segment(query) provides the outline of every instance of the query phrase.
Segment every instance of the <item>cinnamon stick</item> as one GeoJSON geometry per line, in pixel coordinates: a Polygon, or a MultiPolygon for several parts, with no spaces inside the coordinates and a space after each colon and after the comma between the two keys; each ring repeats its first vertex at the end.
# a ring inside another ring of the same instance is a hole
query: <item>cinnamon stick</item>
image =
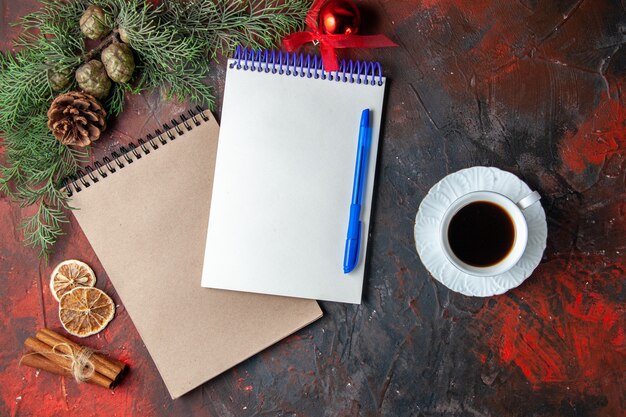
{"type": "MultiPolygon", "coordinates": [[[[21,358],[20,364],[39,369],[55,374],[65,376],[72,377],[71,373],[66,367],[59,365],[57,361],[52,360],[52,356],[49,358],[43,354],[35,352],[29,352],[21,358]]],[[[85,382],[111,389],[115,385],[113,381],[96,372],[90,377],[85,382]]],[[[28,338],[31,339],[36,341],[36,339],[28,338]]]]}
{"type": "MultiPolygon", "coordinates": [[[[97,372],[114,381],[120,379],[126,369],[126,366],[123,362],[95,353],[91,355],[91,359],[97,372]]],[[[42,342],[52,347],[56,346],[58,351],[68,354],[71,349],[77,350],[81,348],[79,345],[51,330],[45,328],[38,331],[35,337],[42,342]]]]}
{"type": "Polygon", "coordinates": [[[23,365],[41,370],[58,375],[66,376],[70,375],[69,371],[52,362],[42,355],[34,352],[29,352],[22,357],[20,361],[20,365],[23,365]]]}

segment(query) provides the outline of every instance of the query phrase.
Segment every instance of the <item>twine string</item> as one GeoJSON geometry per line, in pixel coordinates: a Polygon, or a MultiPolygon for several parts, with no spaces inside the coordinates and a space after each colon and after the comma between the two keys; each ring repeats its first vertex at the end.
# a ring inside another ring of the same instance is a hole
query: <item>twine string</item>
{"type": "Polygon", "coordinates": [[[86,381],[94,375],[95,371],[95,366],[91,360],[94,351],[86,347],[81,347],[78,349],[74,349],[70,344],[63,342],[65,343],[58,343],[52,347],[52,353],[70,361],[70,366],[69,370],[76,381],[80,383],[86,381]],[[61,345],[67,348],[68,353],[64,353],[57,350],[61,345]]]}

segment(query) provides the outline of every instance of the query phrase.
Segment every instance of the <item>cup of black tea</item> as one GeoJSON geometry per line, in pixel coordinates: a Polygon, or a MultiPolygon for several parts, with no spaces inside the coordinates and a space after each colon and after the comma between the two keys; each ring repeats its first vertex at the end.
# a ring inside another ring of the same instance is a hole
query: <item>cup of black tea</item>
{"type": "Polygon", "coordinates": [[[534,191],[516,203],[502,194],[490,191],[477,191],[461,196],[450,205],[443,216],[440,232],[441,242],[444,254],[457,269],[468,274],[478,276],[493,276],[501,274],[512,268],[522,258],[528,239],[528,227],[523,211],[540,200],[540,194],[534,191]]]}

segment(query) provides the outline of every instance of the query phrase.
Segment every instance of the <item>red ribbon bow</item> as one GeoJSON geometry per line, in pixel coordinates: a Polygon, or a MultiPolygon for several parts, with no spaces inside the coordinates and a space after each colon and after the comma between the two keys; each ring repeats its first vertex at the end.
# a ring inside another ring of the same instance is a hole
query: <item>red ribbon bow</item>
{"type": "Polygon", "coordinates": [[[317,20],[321,8],[327,0],[316,0],[313,4],[306,17],[306,25],[313,31],[305,32],[299,32],[289,35],[283,39],[283,46],[288,52],[293,52],[304,44],[310,42],[318,42],[325,71],[335,71],[339,70],[339,66],[335,50],[339,48],[370,48],[393,47],[398,45],[384,35],[372,35],[364,36],[351,34],[335,35],[322,33],[319,28],[317,20]]]}

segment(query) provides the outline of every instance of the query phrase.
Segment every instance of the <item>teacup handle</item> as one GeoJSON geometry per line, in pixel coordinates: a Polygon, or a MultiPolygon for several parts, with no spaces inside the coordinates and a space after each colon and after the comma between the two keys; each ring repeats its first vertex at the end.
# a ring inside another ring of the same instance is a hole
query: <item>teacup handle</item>
{"type": "Polygon", "coordinates": [[[529,194],[517,202],[516,205],[522,210],[524,210],[531,206],[540,200],[541,198],[540,194],[536,191],[534,191],[529,194]]]}

